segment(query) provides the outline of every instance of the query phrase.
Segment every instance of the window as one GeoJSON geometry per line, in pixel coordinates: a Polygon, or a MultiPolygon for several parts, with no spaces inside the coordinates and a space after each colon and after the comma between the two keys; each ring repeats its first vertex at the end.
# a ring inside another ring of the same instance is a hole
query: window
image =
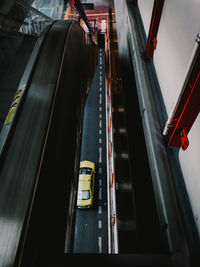
{"type": "Polygon", "coordinates": [[[79,174],[91,174],[92,170],[91,168],[84,167],[79,169],[79,174]]]}
{"type": "Polygon", "coordinates": [[[86,200],[90,198],[90,191],[88,190],[79,190],[78,193],[78,200],[86,200]]]}

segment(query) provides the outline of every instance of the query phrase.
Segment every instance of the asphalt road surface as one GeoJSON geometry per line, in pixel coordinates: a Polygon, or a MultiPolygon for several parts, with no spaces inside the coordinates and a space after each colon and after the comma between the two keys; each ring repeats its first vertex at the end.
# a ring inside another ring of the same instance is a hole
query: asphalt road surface
{"type": "Polygon", "coordinates": [[[74,253],[108,253],[108,236],[107,207],[107,180],[106,145],[106,121],[105,98],[105,49],[99,47],[98,54],[98,65],[96,71],[85,106],[84,114],[83,129],[81,153],[81,160],[88,160],[94,162],[96,167],[95,187],[94,198],[94,205],[89,209],[77,209],[76,214],[75,234],[74,243],[74,253]]]}

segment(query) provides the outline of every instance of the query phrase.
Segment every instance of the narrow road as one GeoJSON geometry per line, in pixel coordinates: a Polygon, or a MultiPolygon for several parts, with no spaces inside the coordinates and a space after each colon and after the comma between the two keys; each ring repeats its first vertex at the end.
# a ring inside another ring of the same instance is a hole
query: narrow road
{"type": "Polygon", "coordinates": [[[81,155],[81,160],[88,160],[94,162],[96,167],[95,187],[94,198],[94,206],[90,209],[77,209],[76,216],[75,232],[74,253],[108,253],[108,243],[107,200],[107,174],[106,151],[106,121],[105,98],[105,49],[99,47],[98,54],[98,64],[86,103],[84,113],[83,129],[81,155]]]}

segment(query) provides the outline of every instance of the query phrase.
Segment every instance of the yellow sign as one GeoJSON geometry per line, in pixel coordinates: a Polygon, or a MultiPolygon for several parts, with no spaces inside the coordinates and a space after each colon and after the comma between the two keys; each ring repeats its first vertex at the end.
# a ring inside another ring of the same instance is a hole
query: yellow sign
{"type": "Polygon", "coordinates": [[[6,119],[4,123],[4,125],[9,124],[12,120],[17,108],[19,101],[24,90],[24,87],[23,87],[19,89],[18,89],[13,100],[11,104],[11,106],[7,115],[6,119]]]}

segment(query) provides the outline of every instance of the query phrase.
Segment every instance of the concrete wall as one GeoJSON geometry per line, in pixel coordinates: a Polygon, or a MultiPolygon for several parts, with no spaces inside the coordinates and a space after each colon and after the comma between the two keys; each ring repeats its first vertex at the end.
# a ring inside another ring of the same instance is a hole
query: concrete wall
{"type": "MultiPolygon", "coordinates": [[[[161,90],[161,91],[168,115],[177,99],[183,84],[190,58],[195,44],[195,40],[198,32],[200,32],[200,22],[199,18],[200,2],[199,0],[167,0],[164,5],[157,40],[158,38],[157,48],[154,54],[154,62],[161,90]]],[[[200,141],[200,116],[198,116],[193,126],[188,135],[190,144],[185,152],[180,149],[179,156],[180,163],[182,170],[189,197],[199,232],[200,234],[200,141]]],[[[147,37],[149,28],[154,0],[137,0],[147,37]]]]}

